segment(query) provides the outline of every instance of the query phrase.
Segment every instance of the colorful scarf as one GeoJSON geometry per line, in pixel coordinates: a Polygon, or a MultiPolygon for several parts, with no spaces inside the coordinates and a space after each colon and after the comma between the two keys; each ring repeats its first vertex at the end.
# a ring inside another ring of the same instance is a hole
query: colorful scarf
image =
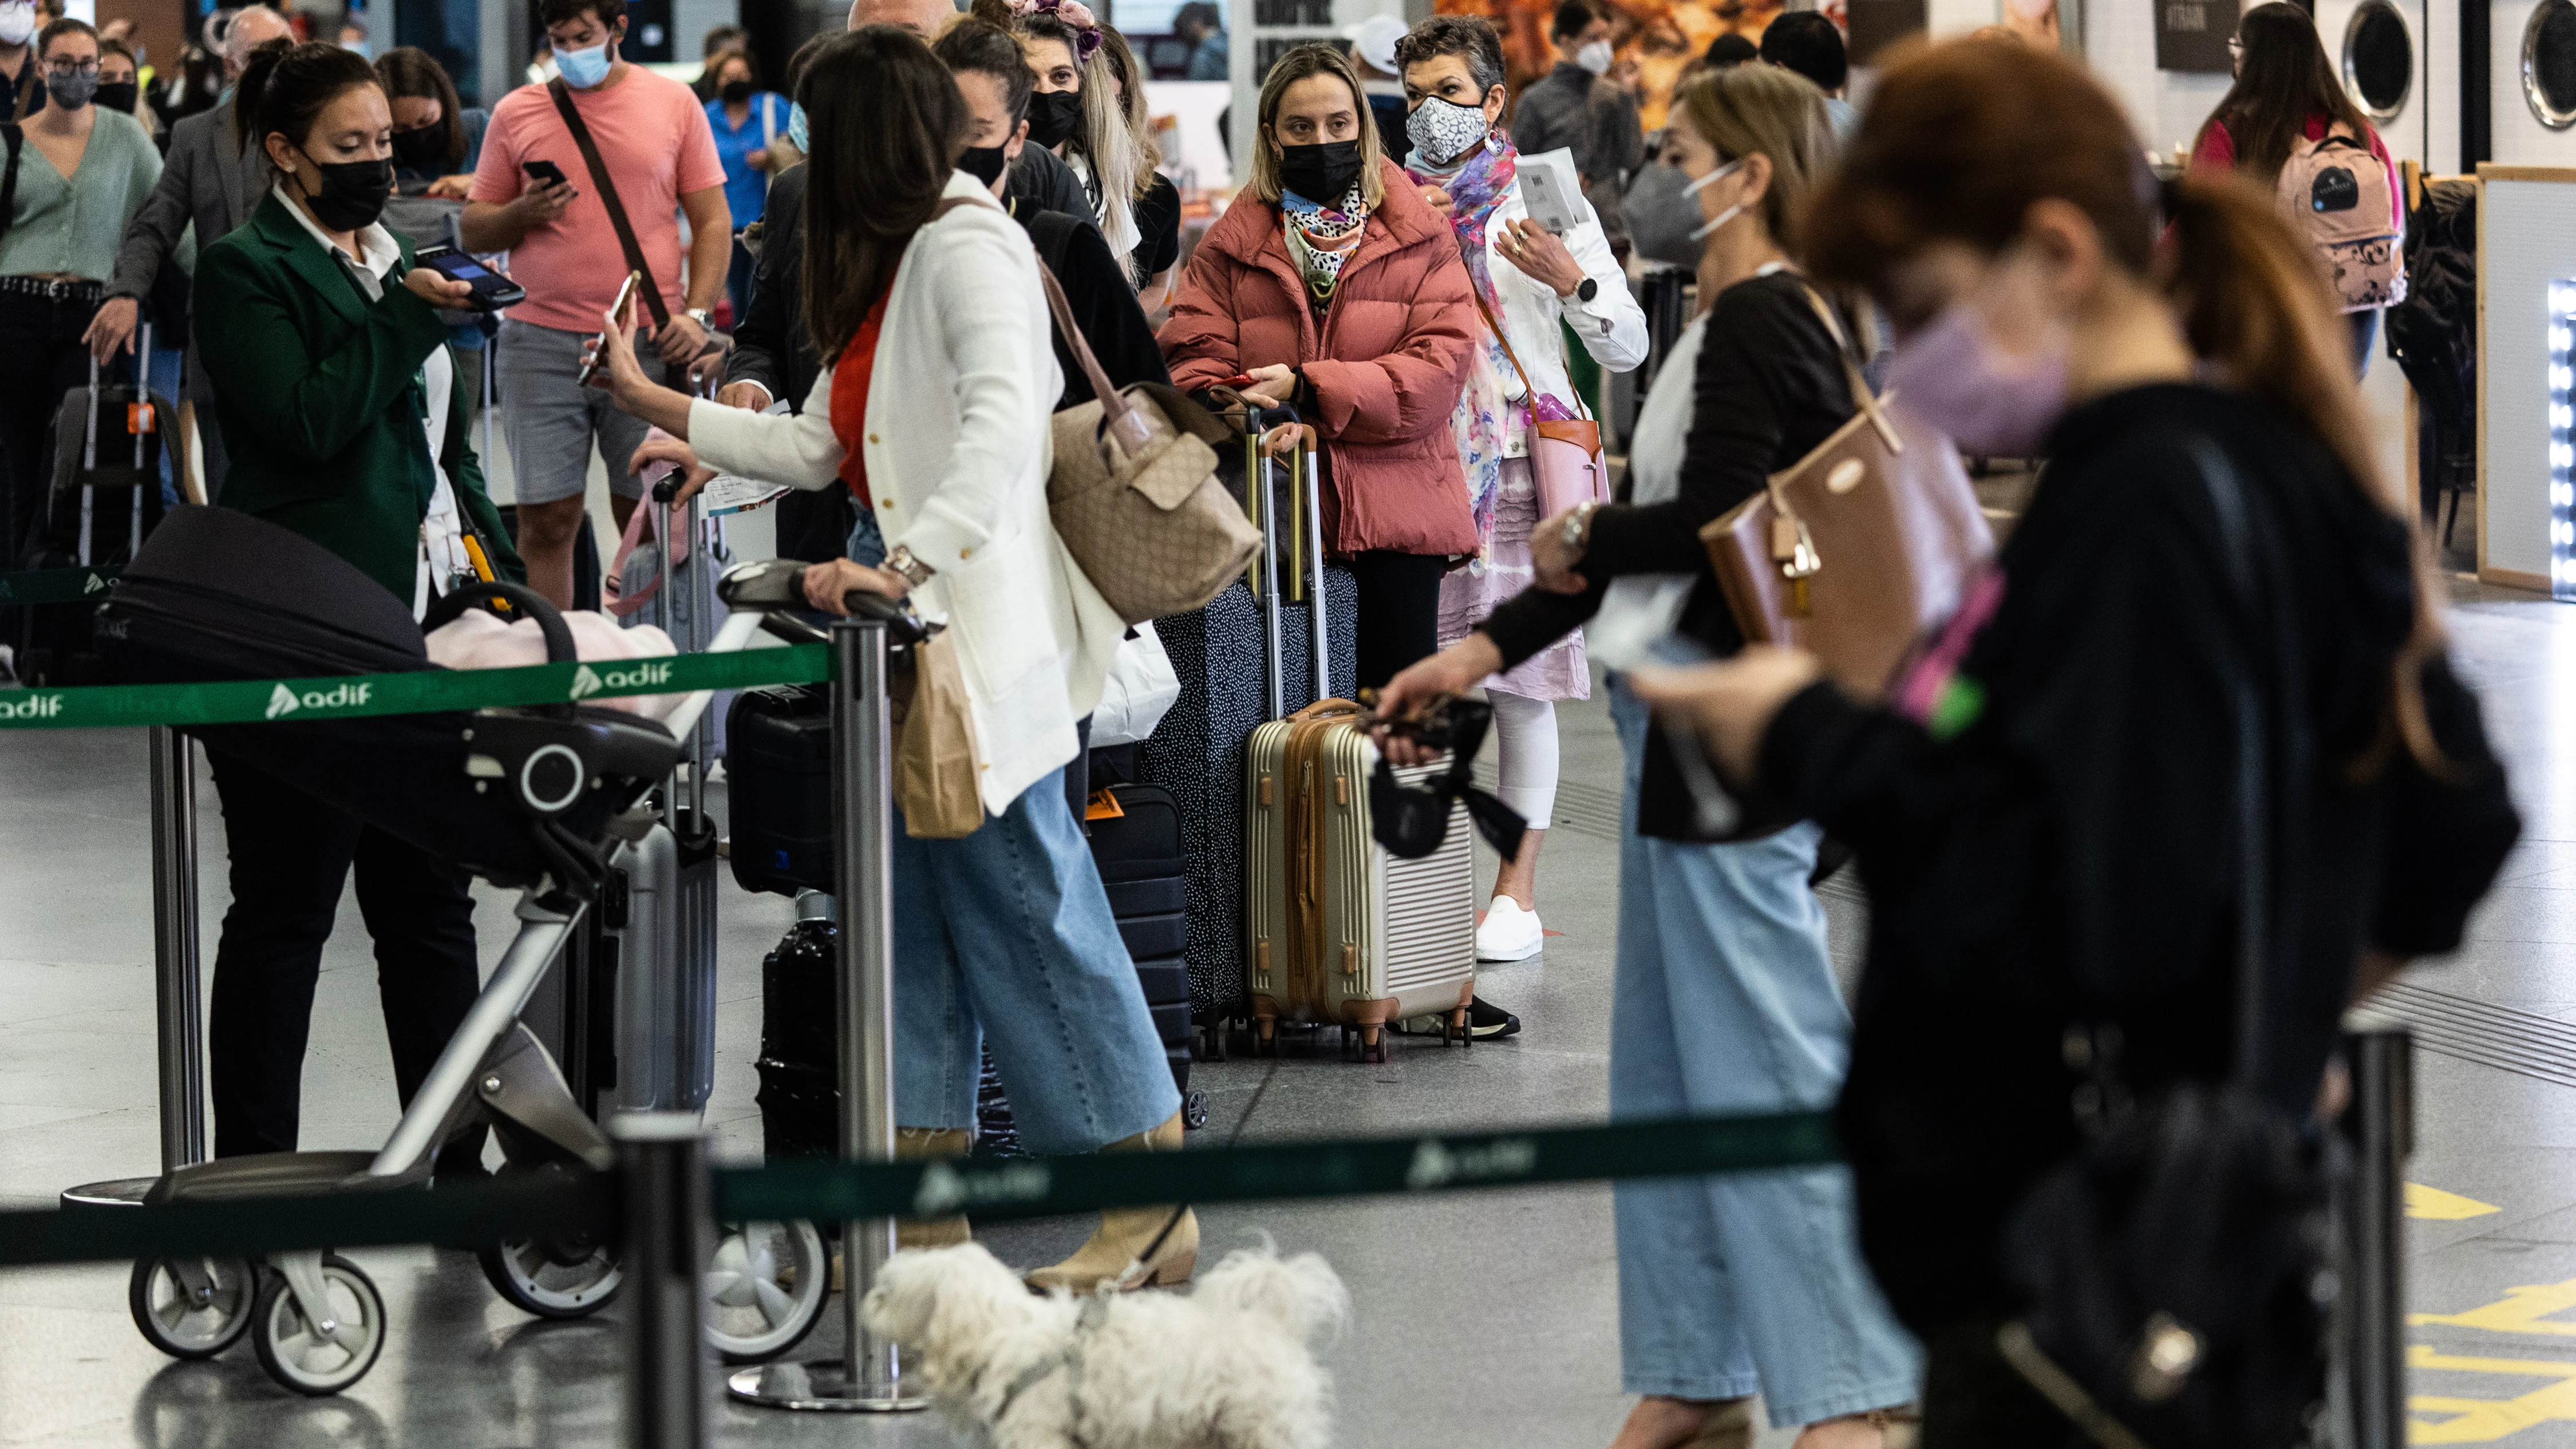
{"type": "Polygon", "coordinates": [[[1325,207],[1291,191],[1283,192],[1281,206],[1288,250],[1306,284],[1314,311],[1320,316],[1327,310],[1338,284],[1340,270],[1363,240],[1369,209],[1359,184],[1355,182],[1336,207],[1325,207]]]}
{"type": "MultiPolygon", "coordinates": [[[[1479,327],[1481,345],[1474,350],[1451,420],[1479,538],[1479,559],[1489,551],[1504,458],[1526,455],[1531,415],[1556,419],[1573,415],[1557,400],[1544,394],[1517,403],[1511,400],[1517,375],[1509,355],[1491,327],[1479,327]]],[[[1516,186],[1517,151],[1506,134],[1494,132],[1448,167],[1430,166],[1417,151],[1407,161],[1408,176],[1420,185],[1442,187],[1453,199],[1451,221],[1470,279],[1491,317],[1503,316],[1503,305],[1492,275],[1486,236],[1494,213],[1516,186]]]]}

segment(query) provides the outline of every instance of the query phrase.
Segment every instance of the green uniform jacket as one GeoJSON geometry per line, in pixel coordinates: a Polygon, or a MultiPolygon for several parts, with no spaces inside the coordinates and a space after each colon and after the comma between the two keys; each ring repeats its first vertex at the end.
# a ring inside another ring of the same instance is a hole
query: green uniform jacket
{"type": "MultiPolygon", "coordinates": [[[[435,475],[424,432],[423,363],[448,337],[437,311],[390,275],[380,301],[370,305],[355,281],[272,192],[248,222],[203,251],[194,279],[192,332],[213,387],[230,465],[221,485],[221,503],[300,533],[350,561],[409,606],[415,592],[422,523],[435,493],[435,475]]],[[[468,389],[462,377],[451,391],[443,460],[453,493],[506,579],[524,582],[525,572],[489,499],[470,439],[468,389]]],[[[413,247],[397,234],[404,271],[411,266],[413,247]]]]}

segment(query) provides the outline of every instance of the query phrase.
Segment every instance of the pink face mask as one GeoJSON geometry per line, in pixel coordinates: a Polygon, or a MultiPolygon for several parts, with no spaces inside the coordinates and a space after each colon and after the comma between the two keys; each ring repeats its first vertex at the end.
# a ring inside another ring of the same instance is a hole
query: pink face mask
{"type": "Polygon", "coordinates": [[[1956,302],[1893,352],[1885,385],[1907,411],[1944,431],[1971,456],[2031,458],[2067,407],[2069,356],[2062,340],[2024,358],[2003,353],[1971,306],[1956,302]]]}

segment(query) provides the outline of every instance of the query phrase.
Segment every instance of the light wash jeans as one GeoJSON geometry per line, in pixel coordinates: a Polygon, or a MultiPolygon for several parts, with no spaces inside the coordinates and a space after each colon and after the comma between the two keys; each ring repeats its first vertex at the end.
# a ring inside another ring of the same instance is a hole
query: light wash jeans
{"type": "MultiPolygon", "coordinates": [[[[1611,1066],[1611,1116],[1618,1121],[1829,1108],[1840,1091],[1851,1030],[1826,951],[1824,910],[1808,884],[1821,832],[1809,823],[1742,845],[1697,845],[1640,837],[1635,819],[1648,711],[1615,677],[1611,706],[1626,758],[1611,1066]]],[[[1849,1169],[1836,1167],[1615,1184],[1623,1387],[1632,1393],[1706,1401],[1762,1393],[1774,1425],[1782,1428],[1909,1402],[1919,1391],[1921,1352],[1893,1317],[1858,1253],[1849,1169]]]]}
{"type": "MultiPolygon", "coordinates": [[[[1043,1154],[1085,1153],[1159,1125],[1180,1108],[1178,1091],[1090,850],[1072,813],[1059,769],[1031,785],[1004,811],[961,839],[920,841],[906,834],[898,805],[893,832],[896,1119],[907,1128],[972,1128],[983,1048],[987,1039],[1019,1132],[1030,1150],[1043,1154]]],[[[862,513],[849,541],[854,561],[881,563],[885,548],[872,517],[862,513]]]]}

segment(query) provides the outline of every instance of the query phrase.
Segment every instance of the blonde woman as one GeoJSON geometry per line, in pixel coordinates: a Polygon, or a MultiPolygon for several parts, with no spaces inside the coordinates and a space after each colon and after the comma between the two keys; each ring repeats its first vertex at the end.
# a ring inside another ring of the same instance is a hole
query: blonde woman
{"type": "MultiPolygon", "coordinates": [[[[1633,503],[1577,508],[1542,522],[1531,536],[1536,584],[1500,607],[1460,643],[1396,677],[1384,694],[1389,716],[1518,664],[1589,621],[1594,655],[1624,671],[1641,661],[1603,636],[1679,634],[1713,655],[1743,648],[1697,531],[1838,430],[1855,412],[1840,347],[1791,259],[1795,220],[1835,154],[1823,94],[1779,68],[1750,65],[1696,76],[1676,96],[1663,159],[1688,179],[1658,200],[1681,215],[1631,214],[1640,230],[1697,238],[1702,314],[1683,332],[1649,395],[1632,446],[1633,503]]],[[[1613,1449],[1750,1449],[1756,1392],[1777,1427],[1803,1426],[1795,1449],[1878,1449],[1894,1408],[1913,1398],[1922,1358],[1885,1303],[1859,1253],[1850,1170],[1837,1166],[1778,1173],[1618,1184],[1614,1190],[1624,1387],[1641,1396],[1613,1449]]],[[[1810,822],[1743,844],[1702,843],[1668,745],[1622,674],[1612,675],[1612,712],[1627,759],[1610,1072],[1611,1115],[1618,1121],[1829,1108],[1841,1089],[1852,1029],[1827,955],[1823,909],[1808,886],[1820,832],[1810,822]]],[[[1415,747],[1390,740],[1389,755],[1410,764],[1415,747]]]]}
{"type": "Polygon", "coordinates": [[[1075,170],[1105,239],[1115,254],[1131,257],[1146,240],[1136,217],[1136,203],[1145,179],[1153,176],[1154,152],[1127,119],[1105,45],[1107,32],[1079,0],[976,0],[975,15],[1006,27],[1019,37],[1036,81],[1028,116],[1030,143],[1052,152],[1075,170]]]}
{"type": "Polygon", "coordinates": [[[1102,53],[1107,59],[1123,120],[1135,146],[1138,164],[1134,180],[1132,210],[1141,238],[1129,257],[1129,268],[1150,313],[1163,298],[1179,253],[1180,198],[1175,183],[1157,169],[1163,160],[1151,133],[1141,68],[1121,32],[1104,25],[1102,53]]]}

